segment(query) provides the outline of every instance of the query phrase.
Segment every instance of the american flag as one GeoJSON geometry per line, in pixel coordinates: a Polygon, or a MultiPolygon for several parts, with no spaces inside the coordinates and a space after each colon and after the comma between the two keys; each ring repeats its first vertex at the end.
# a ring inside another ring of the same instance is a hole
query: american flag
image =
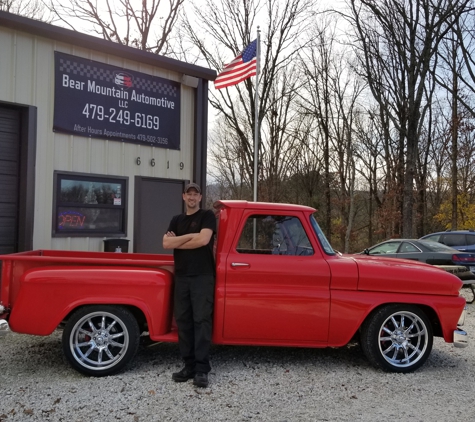
{"type": "Polygon", "coordinates": [[[214,83],[216,89],[219,89],[238,84],[242,81],[252,76],[256,75],[257,69],[257,59],[256,55],[257,47],[257,39],[249,44],[233,61],[225,66],[221,73],[219,73],[214,83]]]}

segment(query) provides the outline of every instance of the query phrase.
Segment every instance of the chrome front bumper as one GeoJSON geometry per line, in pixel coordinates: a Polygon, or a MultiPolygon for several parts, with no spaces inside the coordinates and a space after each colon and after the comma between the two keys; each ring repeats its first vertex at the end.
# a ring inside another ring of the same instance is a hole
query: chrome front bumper
{"type": "Polygon", "coordinates": [[[0,319],[0,339],[6,336],[10,330],[9,327],[8,323],[6,320],[0,319]]]}
{"type": "Polygon", "coordinates": [[[456,329],[458,330],[454,330],[454,347],[461,348],[467,347],[468,345],[468,335],[464,330],[456,329]]]}
{"type": "Polygon", "coordinates": [[[461,348],[467,347],[468,345],[468,334],[463,330],[459,327],[464,325],[466,314],[466,306],[465,306],[461,315],[460,316],[457,326],[458,326],[456,330],[454,330],[454,335],[453,339],[454,347],[461,348]]]}

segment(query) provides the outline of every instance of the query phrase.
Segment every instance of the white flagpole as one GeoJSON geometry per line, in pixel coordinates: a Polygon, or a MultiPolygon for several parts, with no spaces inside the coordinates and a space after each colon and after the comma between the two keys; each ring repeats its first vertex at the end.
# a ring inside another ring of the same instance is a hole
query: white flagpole
{"type": "Polygon", "coordinates": [[[257,200],[257,194],[258,172],[259,145],[259,84],[260,62],[260,30],[258,25],[257,30],[257,37],[256,60],[256,73],[255,96],[255,117],[254,140],[254,187],[253,201],[256,202],[257,200]]]}

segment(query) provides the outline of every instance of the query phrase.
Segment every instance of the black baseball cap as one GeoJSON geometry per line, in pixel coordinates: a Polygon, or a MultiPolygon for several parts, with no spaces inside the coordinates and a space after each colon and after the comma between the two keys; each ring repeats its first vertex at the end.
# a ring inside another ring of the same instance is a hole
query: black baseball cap
{"type": "Polygon", "coordinates": [[[195,189],[200,195],[201,193],[201,189],[199,185],[195,183],[190,183],[186,185],[185,188],[184,192],[186,193],[191,189],[195,189]]]}

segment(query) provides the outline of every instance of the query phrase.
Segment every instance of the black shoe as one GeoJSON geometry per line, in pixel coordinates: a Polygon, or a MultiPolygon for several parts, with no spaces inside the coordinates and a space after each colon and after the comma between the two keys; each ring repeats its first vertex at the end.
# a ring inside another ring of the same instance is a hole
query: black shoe
{"type": "Polygon", "coordinates": [[[208,374],[206,373],[202,373],[198,372],[194,377],[194,379],[193,384],[198,387],[204,388],[208,387],[209,382],[208,381],[208,374]]]}
{"type": "Polygon", "coordinates": [[[186,367],[184,368],[178,372],[173,373],[172,376],[173,381],[178,382],[186,382],[186,381],[195,377],[195,371],[186,367]]]}

